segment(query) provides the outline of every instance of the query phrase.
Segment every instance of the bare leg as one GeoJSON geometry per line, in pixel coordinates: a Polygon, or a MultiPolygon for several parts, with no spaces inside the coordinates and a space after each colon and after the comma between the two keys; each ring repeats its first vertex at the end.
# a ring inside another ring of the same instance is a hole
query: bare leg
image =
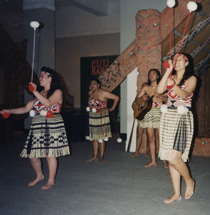
{"type": "Polygon", "coordinates": [[[98,144],[99,144],[97,140],[93,140],[93,147],[94,157],[86,161],[89,162],[94,160],[97,161],[98,159],[98,144]]]}
{"type": "MultiPolygon", "coordinates": [[[[175,150],[173,150],[172,157],[170,161],[169,162],[169,166],[172,182],[174,190],[174,195],[168,199],[171,199],[173,196],[178,193],[178,188],[180,193],[180,177],[182,176],[184,179],[186,183],[185,198],[185,199],[189,199],[194,193],[194,189],[195,183],[193,179],[191,177],[189,173],[189,171],[186,165],[182,160],[181,157],[181,153],[175,150]],[[178,173],[180,176],[175,177],[176,175],[173,170],[176,170],[178,176],[178,173]],[[172,168],[172,173],[171,171],[172,168]]],[[[168,203],[172,202],[171,200],[170,202],[166,202],[168,203]]],[[[173,201],[176,200],[175,198],[173,201]]],[[[180,199],[179,197],[178,199],[180,199]]]]}
{"type": "Polygon", "coordinates": [[[150,150],[151,158],[152,161],[148,164],[144,166],[147,167],[155,166],[157,165],[156,161],[155,152],[155,139],[154,128],[147,128],[147,137],[149,141],[150,150]]]}
{"type": "Polygon", "coordinates": [[[165,168],[169,168],[169,165],[168,165],[166,160],[163,160],[163,167],[165,168]]]}
{"type": "MultiPolygon", "coordinates": [[[[156,136],[156,152],[158,155],[159,151],[159,128],[157,128],[155,132],[156,136]]],[[[165,168],[169,168],[169,164],[168,166],[167,161],[163,160],[163,167],[165,168]]]]}
{"type": "Polygon", "coordinates": [[[44,179],[44,177],[41,166],[41,160],[38,158],[30,158],[30,162],[32,166],[36,173],[36,177],[37,176],[35,180],[31,181],[28,185],[29,186],[33,186],[40,181],[44,179]]]}
{"type": "Polygon", "coordinates": [[[145,155],[147,158],[150,154],[150,146],[149,148],[148,138],[146,136],[146,145],[147,143],[146,147],[146,151],[145,155]]]}
{"type": "Polygon", "coordinates": [[[140,128],[140,124],[138,121],[137,134],[136,147],[136,151],[135,152],[131,157],[139,156],[139,151],[142,141],[142,137],[144,129],[141,127],[140,128]]]}
{"type": "Polygon", "coordinates": [[[49,171],[49,178],[47,184],[42,187],[41,189],[49,189],[53,187],[54,185],[55,187],[55,177],[57,169],[57,158],[55,157],[48,157],[47,155],[46,159],[47,158],[48,167],[49,171]]]}
{"type": "Polygon", "coordinates": [[[104,158],[105,146],[105,142],[104,141],[101,143],[99,143],[100,155],[100,162],[105,162],[104,158]]]}
{"type": "Polygon", "coordinates": [[[171,166],[169,162],[169,169],[171,178],[174,191],[174,195],[173,195],[170,197],[164,200],[164,203],[170,203],[176,200],[180,200],[181,199],[181,195],[180,190],[181,192],[180,184],[181,176],[179,172],[175,169],[174,169],[172,165],[171,166]]]}
{"type": "Polygon", "coordinates": [[[156,136],[155,142],[156,150],[156,154],[160,153],[159,152],[159,128],[155,129],[155,138],[156,136]]]}

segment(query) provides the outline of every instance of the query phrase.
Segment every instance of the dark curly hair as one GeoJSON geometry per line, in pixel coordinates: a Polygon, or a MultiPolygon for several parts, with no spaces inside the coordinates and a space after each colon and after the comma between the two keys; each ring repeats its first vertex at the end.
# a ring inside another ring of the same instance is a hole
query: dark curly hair
{"type": "Polygon", "coordinates": [[[93,76],[94,77],[91,77],[90,83],[91,81],[95,81],[98,82],[96,83],[100,85],[99,88],[101,88],[101,83],[99,79],[93,76]]]}
{"type": "MultiPolygon", "coordinates": [[[[193,63],[193,59],[189,54],[183,53],[179,53],[187,57],[189,59],[184,61],[188,62],[186,61],[190,62],[188,64],[185,68],[185,72],[183,76],[183,77],[178,85],[179,86],[183,85],[185,81],[186,80],[190,78],[192,76],[194,76],[194,70],[193,63]]],[[[177,74],[176,73],[176,71],[174,68],[172,74],[173,75],[177,74]]],[[[175,55],[171,58],[174,59],[175,55]]]]}
{"type": "Polygon", "coordinates": [[[51,85],[49,91],[47,95],[47,99],[48,98],[53,94],[55,90],[60,89],[62,91],[63,95],[64,98],[64,91],[62,85],[62,84],[58,75],[54,70],[48,67],[45,66],[41,68],[41,71],[44,71],[50,74],[50,76],[52,79],[51,85]]]}
{"type": "Polygon", "coordinates": [[[160,79],[160,74],[159,70],[155,69],[150,69],[148,73],[148,83],[149,87],[151,84],[151,80],[150,82],[149,76],[151,71],[155,71],[158,77],[157,80],[157,85],[159,83],[161,78],[160,79]]]}

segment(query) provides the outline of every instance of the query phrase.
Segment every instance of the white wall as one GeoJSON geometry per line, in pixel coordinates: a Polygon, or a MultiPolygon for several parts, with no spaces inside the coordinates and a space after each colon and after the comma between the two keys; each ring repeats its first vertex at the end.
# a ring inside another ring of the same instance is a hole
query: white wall
{"type": "MultiPolygon", "coordinates": [[[[121,53],[135,38],[135,30],[136,32],[135,23],[135,16],[139,10],[151,9],[155,9],[161,11],[167,7],[166,0],[128,0],[121,0],[120,9],[120,37],[121,35],[120,47],[121,53]]],[[[126,150],[127,148],[128,142],[130,135],[131,130],[133,121],[133,111],[131,105],[136,95],[136,83],[136,78],[138,73],[135,69],[135,71],[128,75],[127,79],[121,84],[121,104],[120,108],[121,118],[121,133],[127,133],[126,150]]],[[[131,145],[130,151],[135,151],[136,138],[136,129],[134,129],[133,138],[131,145]]]]}

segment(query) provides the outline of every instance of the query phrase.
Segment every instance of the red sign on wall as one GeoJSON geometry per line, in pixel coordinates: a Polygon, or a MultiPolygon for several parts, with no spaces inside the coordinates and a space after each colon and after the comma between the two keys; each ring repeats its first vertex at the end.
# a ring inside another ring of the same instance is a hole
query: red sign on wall
{"type": "Polygon", "coordinates": [[[102,74],[110,65],[109,60],[108,58],[104,59],[100,59],[92,60],[92,75],[98,76],[102,74]]]}
{"type": "Polygon", "coordinates": [[[80,76],[81,84],[80,82],[81,90],[81,108],[84,109],[86,108],[87,104],[88,95],[89,89],[90,81],[92,77],[99,77],[113,62],[118,56],[114,55],[112,56],[108,56],[90,57],[82,57],[80,61],[80,65],[81,73],[80,71],[81,78],[80,76]]]}

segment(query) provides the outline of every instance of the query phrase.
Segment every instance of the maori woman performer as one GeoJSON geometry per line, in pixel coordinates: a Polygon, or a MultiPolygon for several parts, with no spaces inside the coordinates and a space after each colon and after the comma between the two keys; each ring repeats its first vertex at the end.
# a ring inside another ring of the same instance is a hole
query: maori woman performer
{"type": "Polygon", "coordinates": [[[33,93],[36,98],[31,100],[27,103],[25,107],[15,109],[3,110],[3,112],[8,112],[11,114],[22,114],[26,113],[30,111],[30,115],[34,116],[32,122],[28,137],[24,148],[20,156],[24,158],[29,158],[32,166],[36,173],[36,178],[27,185],[29,186],[33,186],[40,181],[44,179],[44,175],[42,171],[41,162],[40,158],[46,157],[48,165],[49,173],[49,177],[46,185],[45,185],[40,189],[49,189],[55,186],[55,177],[57,169],[57,157],[66,155],[70,154],[65,130],[63,120],[60,114],[59,115],[60,111],[63,100],[63,89],[60,81],[55,71],[47,67],[43,67],[41,70],[40,81],[40,85],[45,88],[40,92],[37,91],[37,87],[34,83],[30,83],[34,89],[33,93]]]}
{"type": "MultiPolygon", "coordinates": [[[[147,136],[149,144],[150,151],[151,157],[151,162],[144,167],[148,167],[155,166],[157,165],[156,159],[155,134],[155,130],[157,130],[157,134],[159,139],[159,129],[161,113],[160,108],[163,102],[166,102],[166,98],[165,95],[158,94],[157,91],[157,86],[160,80],[160,72],[156,69],[150,69],[148,75],[148,85],[144,86],[140,92],[137,96],[137,98],[143,97],[142,96],[146,93],[152,100],[152,109],[148,112],[146,114],[143,119],[140,123],[140,127],[145,128],[146,128],[147,132],[147,136]]],[[[163,160],[163,164],[164,168],[168,168],[167,162],[163,160]]]]}
{"type": "Polygon", "coordinates": [[[164,200],[165,203],[170,203],[175,200],[179,200],[182,198],[181,193],[181,175],[186,182],[185,199],[189,199],[193,195],[194,191],[195,182],[190,175],[189,171],[185,163],[188,159],[189,152],[190,150],[194,127],[193,122],[193,115],[191,111],[192,105],[193,91],[195,90],[197,81],[196,77],[192,75],[193,70],[191,69],[192,67],[190,60],[192,59],[185,54],[177,54],[174,58],[175,63],[173,72],[171,78],[170,75],[173,67],[171,59],[168,61],[170,65],[157,87],[157,92],[160,93],[164,92],[167,88],[167,102],[166,107],[162,106],[161,110],[163,114],[162,115],[160,123],[160,143],[159,156],[161,160],[169,160],[169,166],[170,174],[174,191],[174,194],[170,197],[164,200]]]}
{"type": "Polygon", "coordinates": [[[90,159],[86,161],[89,161],[98,160],[98,149],[100,149],[100,160],[101,162],[105,162],[104,158],[105,144],[104,139],[106,142],[110,136],[111,138],[111,130],[109,117],[109,113],[107,107],[107,99],[111,99],[114,100],[113,105],[109,110],[110,111],[114,111],[115,108],[119,100],[119,97],[107,91],[101,89],[101,85],[100,81],[96,78],[92,78],[90,84],[90,88],[88,104],[90,106],[87,108],[89,112],[89,139],[93,141],[93,150],[94,154],[93,158],[90,159]]]}

